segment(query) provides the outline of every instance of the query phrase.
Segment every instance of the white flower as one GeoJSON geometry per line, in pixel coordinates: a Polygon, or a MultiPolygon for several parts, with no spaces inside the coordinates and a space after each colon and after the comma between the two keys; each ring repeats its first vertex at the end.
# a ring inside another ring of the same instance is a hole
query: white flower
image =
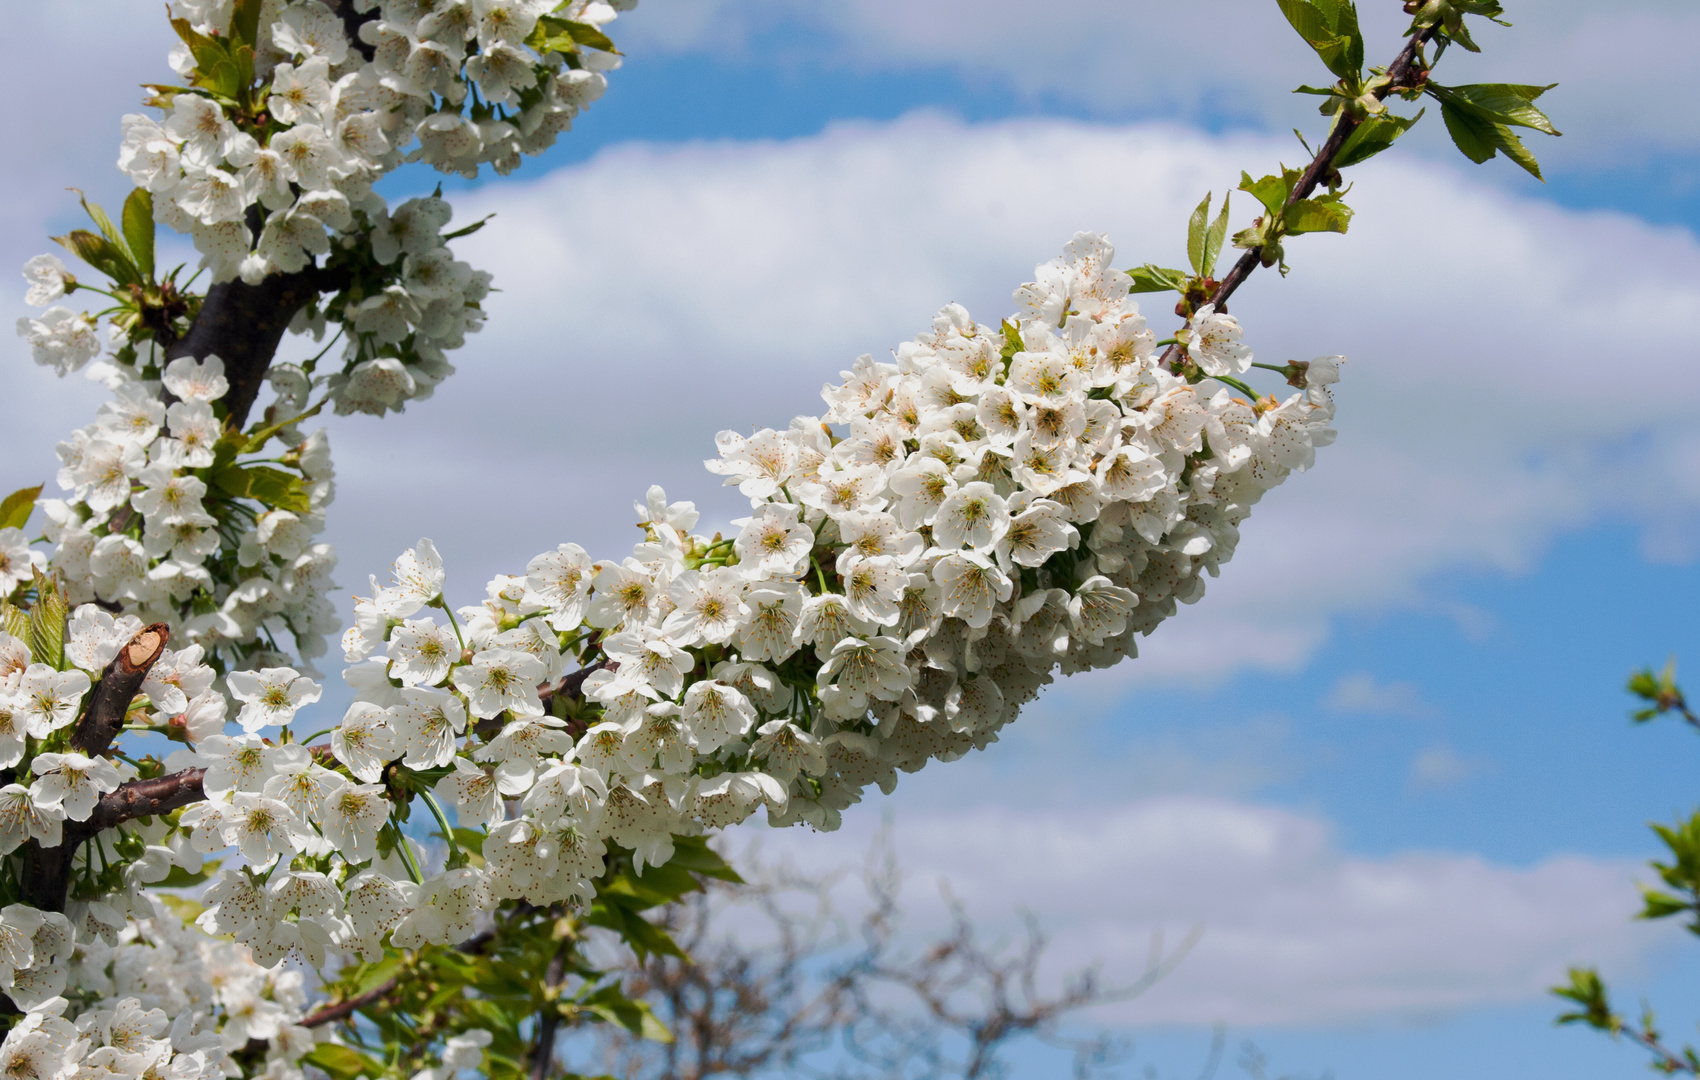
{"type": "Polygon", "coordinates": [[[30,736],[40,739],[76,720],[82,697],[90,688],[90,679],[83,671],[75,669],[59,672],[45,664],[33,663],[23,673],[15,698],[17,714],[22,716],[30,736]]]}
{"type": "Polygon", "coordinates": [[[407,686],[435,686],[448,676],[451,665],[460,659],[461,647],[452,630],[429,619],[409,619],[393,629],[385,652],[390,660],[389,675],[407,686]]]}
{"type": "Polygon", "coordinates": [[[514,649],[484,649],[473,656],[472,663],[454,668],[452,676],[453,685],[467,697],[469,713],[480,719],[494,718],[509,710],[516,716],[542,716],[544,711],[536,688],[546,674],[543,665],[532,655],[514,649]]]}
{"type": "Polygon", "coordinates": [[[0,529],[0,596],[8,596],[23,582],[32,579],[35,569],[45,570],[47,562],[45,556],[30,549],[27,537],[21,528],[8,526],[0,529]]]}
{"type": "Polygon", "coordinates": [[[941,607],[945,615],[959,618],[975,629],[983,628],[989,623],[996,604],[1009,600],[1014,583],[987,557],[976,552],[965,552],[948,555],[934,567],[933,576],[941,591],[941,607]]]}
{"type": "Polygon", "coordinates": [[[391,617],[406,618],[441,597],[446,576],[441,559],[432,541],[422,537],[413,548],[403,552],[392,566],[394,585],[383,590],[375,599],[382,611],[391,617]]]}
{"type": "Polygon", "coordinates": [[[167,390],[182,401],[190,403],[210,403],[223,398],[229,389],[224,362],[215,355],[210,355],[198,361],[191,357],[183,357],[172,361],[166,365],[162,380],[167,390]]]}
{"type": "Polygon", "coordinates": [[[448,764],[455,754],[457,737],[465,731],[467,722],[466,709],[455,695],[442,690],[408,686],[400,691],[401,701],[390,708],[391,724],[400,739],[404,765],[417,769],[434,768],[448,764]]]}
{"type": "Polygon", "coordinates": [[[266,870],[280,855],[291,854],[302,849],[315,838],[311,829],[281,800],[247,792],[240,792],[232,796],[230,807],[224,814],[224,838],[226,843],[237,847],[250,867],[256,870],[266,870]]]}
{"type": "Polygon", "coordinates": [[[719,567],[704,572],[686,571],[675,579],[669,589],[669,596],[675,606],[663,624],[662,631],[675,645],[688,646],[700,641],[712,644],[723,644],[735,633],[750,613],[742,598],[745,588],[744,578],[735,568],[719,567]]]}
{"type": "Polygon", "coordinates": [[[781,504],[769,503],[762,505],[757,513],[741,522],[741,530],[734,543],[741,570],[758,577],[795,578],[806,570],[809,554],[814,544],[814,533],[808,526],[798,521],[796,508],[781,504]]]}
{"type": "Polygon", "coordinates": [[[450,871],[427,880],[422,886],[415,887],[418,895],[414,907],[392,931],[391,940],[397,948],[412,949],[428,944],[448,945],[460,942],[474,932],[476,915],[490,907],[483,873],[470,867],[450,871]]]}
{"type": "Polygon", "coordinates": [[[867,622],[882,626],[893,626],[899,619],[901,602],[908,578],[894,557],[883,555],[871,558],[854,557],[841,564],[841,573],[846,603],[854,616],[867,622]]]}
{"type": "Polygon", "coordinates": [[[744,601],[750,613],[738,631],[736,646],[741,656],[749,660],[780,663],[797,650],[796,636],[804,601],[804,591],[799,584],[788,582],[763,582],[745,594],[744,601]]]}
{"type": "Polygon", "coordinates": [[[385,708],[370,702],[357,701],[350,706],[342,722],[330,737],[333,755],[356,777],[369,784],[379,780],[386,765],[400,755],[400,741],[390,722],[390,714],[385,708]]]}
{"type": "Polygon", "coordinates": [[[65,815],[61,806],[38,804],[29,789],[15,783],[0,787],[0,854],[8,854],[22,844],[33,839],[49,847],[60,846],[65,815]]]}
{"type": "Polygon", "coordinates": [[[679,718],[689,728],[699,752],[710,755],[727,742],[744,736],[756,722],[756,710],[748,698],[735,687],[718,681],[704,680],[695,683],[686,691],[679,718]]]}
{"type": "Polygon", "coordinates": [[[268,726],[288,726],[300,706],[318,701],[323,690],[320,685],[288,667],[232,672],[226,679],[233,697],[245,704],[237,716],[237,721],[250,735],[268,726]]]}
{"type": "Polygon", "coordinates": [[[953,550],[966,545],[976,551],[990,551],[1003,536],[1009,527],[1010,516],[1005,502],[988,483],[974,481],[961,487],[941,504],[933,520],[933,537],[936,545],[947,550],[953,550]]]}
{"type": "Polygon", "coordinates": [[[64,263],[56,256],[49,254],[34,256],[25,263],[23,275],[30,285],[24,302],[32,307],[44,307],[65,294],[67,285],[72,279],[64,263]]]}
{"type": "Polygon", "coordinates": [[[65,307],[52,307],[36,319],[25,317],[17,321],[17,333],[29,343],[34,361],[40,365],[54,368],[61,376],[77,370],[99,354],[100,344],[95,324],[88,315],[75,313],[65,307]]]}
{"type": "Polygon", "coordinates": [[[1251,366],[1253,354],[1251,349],[1241,343],[1242,330],[1234,315],[1218,314],[1213,304],[1204,304],[1189,319],[1188,327],[1177,335],[1185,344],[1188,355],[1208,376],[1243,375],[1251,366]]]}
{"type": "Polygon", "coordinates": [[[549,609],[548,623],[557,631],[569,632],[577,628],[584,618],[589,599],[594,566],[585,550],[577,544],[561,544],[556,551],[536,555],[527,565],[527,601],[549,609]]]}
{"type": "Polygon", "coordinates": [[[357,864],[377,858],[377,837],[388,820],[391,805],[385,796],[385,788],[379,784],[345,784],[331,792],[324,802],[318,822],[325,836],[348,863],[357,864]]]}
{"type": "Polygon", "coordinates": [[[120,783],[119,773],[113,763],[104,758],[91,759],[81,753],[40,753],[30,763],[36,778],[30,787],[30,794],[37,806],[59,806],[71,821],[84,821],[91,815],[101,795],[116,790],[120,783]]]}

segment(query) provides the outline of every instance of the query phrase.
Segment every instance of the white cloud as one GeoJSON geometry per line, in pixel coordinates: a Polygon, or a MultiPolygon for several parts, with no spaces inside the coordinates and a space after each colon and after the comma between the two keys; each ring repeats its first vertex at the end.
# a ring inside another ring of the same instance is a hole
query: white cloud
{"type": "MultiPolygon", "coordinates": [[[[984,320],[1010,311],[1009,291],[1080,227],[1108,230],[1126,263],[1180,261],[1184,217],[1203,191],[1276,159],[1276,145],[1247,137],[1214,139],[1169,129],[1037,121],[975,126],[921,114],[892,125],[849,124],[797,141],[620,147],[533,181],[493,185],[462,201],[462,216],[499,215],[460,249],[499,279],[489,327],[456,359],[462,373],[404,417],[338,425],[343,497],[330,526],[345,555],[344,582],[357,582],[423,533],[444,545],[460,595],[566,538],[609,556],[633,541],[629,504],[654,480],[727,522],[739,504],[699,469],[716,429],[772,425],[819,408],[817,387],[862,351],[882,352],[923,328],[941,303],[959,299],[984,320]]],[[[1554,536],[1607,515],[1674,521],[1700,507],[1700,492],[1680,468],[1700,443],[1691,431],[1700,373],[1687,359],[1700,329],[1700,252],[1691,236],[1608,214],[1578,214],[1492,192],[1452,170],[1403,161],[1367,168],[1351,198],[1359,211],[1351,236],[1294,240],[1292,277],[1258,274],[1233,305],[1264,360],[1342,351],[1353,357],[1339,394],[1341,441],[1257,508],[1235,559],[1204,601],[1171,620],[1122,671],[1194,679],[1249,665],[1286,670],[1305,663],[1340,612],[1434,606],[1421,583],[1442,569],[1526,569],[1554,536]]],[[[1153,299],[1158,327],[1171,319],[1153,299]]]]}
{"type": "MultiPolygon", "coordinates": [[[[1295,85],[1328,78],[1273,4],[1258,0],[1198,0],[1192,3],[1127,3],[1123,0],[1060,0],[1046,6],[1042,22],[1022,0],[849,0],[836,4],[800,5],[782,0],[647,0],[623,29],[640,59],[647,51],[728,53],[780,65],[823,64],[859,71],[947,70],[972,87],[993,86],[1034,102],[1058,102],[1111,118],[1152,117],[1221,118],[1283,132],[1296,124],[1316,129],[1315,99],[1289,93],[1295,85]]],[[[1485,52],[1478,58],[1454,48],[1437,70],[1443,82],[1559,82],[1543,102],[1565,136],[1558,141],[1531,134],[1537,156],[1554,168],[1584,168],[1637,162],[1650,153],[1700,151],[1700,114],[1658,106],[1685,94],[1686,47],[1700,32],[1700,12],[1684,0],[1624,0],[1605,6],[1577,0],[1516,5],[1509,31],[1472,19],[1485,52]]],[[[1369,64],[1389,63],[1409,20],[1393,3],[1360,5],[1369,64]]],[[[1454,154],[1434,112],[1418,140],[1434,151],[1454,154]]]]}
{"type": "Polygon", "coordinates": [[[1490,769],[1490,763],[1484,759],[1464,756],[1447,744],[1439,744],[1420,751],[1413,759],[1409,775],[1409,787],[1414,791],[1453,787],[1490,769]]]}
{"type": "MultiPolygon", "coordinates": [[[[1529,867],[1509,867],[1462,854],[1414,853],[1366,859],[1341,852],[1325,823],[1311,816],[1223,799],[1166,797],[1116,805],[1064,809],[1012,804],[910,814],[896,819],[894,844],[906,877],[907,932],[917,938],[944,926],[943,881],[990,937],[1013,932],[1017,908],[1034,910],[1051,939],[1050,977],[1101,961],[1107,984],[1130,983],[1142,969],[1152,930],[1161,928],[1172,945],[1197,924],[1205,929],[1200,944],[1172,976],[1140,999],[1105,1010],[1104,1021],[1132,1024],[1332,1025],[1370,1019],[1416,1019],[1442,1011],[1539,998],[1569,964],[1590,963],[1621,971],[1677,932],[1632,921],[1637,902],[1630,863],[1558,856],[1529,867]]],[[[872,839],[874,813],[855,815],[831,845],[792,830],[762,836],[762,849],[806,868],[826,869],[872,839]]],[[[850,884],[839,893],[852,904],[858,891],[850,884]]]]}
{"type": "Polygon", "coordinates": [[[1343,712],[1392,714],[1413,716],[1425,714],[1433,710],[1422,698],[1419,688],[1413,683],[1400,681],[1383,683],[1370,674],[1360,672],[1342,676],[1331,689],[1324,703],[1330,709],[1343,712]]]}

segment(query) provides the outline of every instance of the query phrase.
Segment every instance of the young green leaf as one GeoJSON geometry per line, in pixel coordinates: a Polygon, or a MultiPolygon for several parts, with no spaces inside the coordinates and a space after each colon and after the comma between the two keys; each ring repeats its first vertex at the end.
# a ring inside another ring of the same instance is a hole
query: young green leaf
{"type": "Polygon", "coordinates": [[[1242,172],[1242,181],[1238,188],[1252,194],[1266,209],[1272,215],[1279,216],[1284,208],[1285,202],[1293,187],[1297,174],[1291,170],[1285,170],[1281,176],[1269,175],[1254,181],[1248,173],[1242,172]]]}
{"type": "Polygon", "coordinates": [[[32,512],[36,500],[44,486],[39,484],[33,487],[21,489],[10,494],[0,503],[0,528],[12,527],[21,529],[25,527],[32,512]]]}
{"type": "Polygon", "coordinates": [[[1205,267],[1205,252],[1206,236],[1209,220],[1209,211],[1213,193],[1208,193],[1196,208],[1189,219],[1187,238],[1188,257],[1195,274],[1201,277],[1206,276],[1208,272],[1205,267]]]}
{"type": "Polygon", "coordinates": [[[1478,164],[1486,163],[1498,153],[1502,153],[1537,178],[1544,181],[1536,159],[1507,125],[1493,121],[1470,106],[1453,101],[1442,101],[1443,121],[1456,146],[1468,158],[1478,164]]]}
{"type": "Polygon", "coordinates": [[[233,41],[252,47],[258,44],[258,32],[264,0],[236,0],[231,18],[230,28],[233,41]]]}
{"type": "Polygon", "coordinates": [[[141,276],[133,265],[127,252],[107,238],[85,230],[74,230],[66,235],[51,238],[86,263],[105,274],[114,281],[122,285],[141,284],[141,276]]]}
{"type": "Polygon", "coordinates": [[[20,641],[27,642],[29,630],[29,616],[26,611],[9,603],[0,601],[0,629],[20,641]]]}
{"type": "Polygon", "coordinates": [[[1554,136],[1562,134],[1533,102],[1558,84],[1542,86],[1515,84],[1471,84],[1447,87],[1431,84],[1425,90],[1441,101],[1463,106],[1489,120],[1502,124],[1526,127],[1554,136]]]}
{"type": "Polygon", "coordinates": [[[1367,118],[1355,128],[1342,145],[1334,160],[1335,169],[1343,169],[1367,160],[1386,149],[1420,119],[1427,110],[1420,110],[1416,116],[1409,118],[1400,117],[1389,112],[1380,116],[1367,118]]]}
{"type": "Polygon", "coordinates": [[[1000,354],[1000,359],[1007,365],[1016,353],[1023,351],[1025,347],[1018,328],[1006,319],[1002,324],[1002,331],[1004,342],[1000,354]]]}
{"type": "Polygon", "coordinates": [[[209,486],[228,497],[254,499],[272,507],[300,514],[309,512],[311,507],[305,484],[301,478],[283,471],[265,466],[252,466],[244,467],[229,465],[211,473],[208,479],[209,486]]]}
{"type": "Polygon", "coordinates": [[[550,15],[542,15],[524,43],[541,53],[555,52],[568,53],[575,52],[580,45],[618,54],[613,41],[594,25],[550,15]]]}
{"type": "Polygon", "coordinates": [[[126,198],[121,215],[123,235],[136,267],[144,278],[151,279],[155,271],[154,242],[155,238],[155,226],[152,195],[146,188],[137,188],[126,198]]]}
{"type": "Polygon", "coordinates": [[[1357,79],[1362,73],[1364,49],[1355,6],[1348,0],[1278,0],[1279,6],[1291,25],[1319,56],[1332,73],[1342,79],[1357,79]]]}
{"type": "Polygon", "coordinates": [[[1228,218],[1230,207],[1230,193],[1225,193],[1221,211],[1211,225],[1205,237],[1204,256],[1204,268],[1201,272],[1201,276],[1210,277],[1214,275],[1216,263],[1221,251],[1228,227],[1228,218]]]}
{"type": "Polygon", "coordinates": [[[1189,276],[1183,271],[1158,267],[1152,264],[1145,264],[1125,271],[1134,280],[1129,292],[1135,293],[1173,291],[1184,292],[1189,276]]]}
{"type": "Polygon", "coordinates": [[[68,610],[65,598],[54,580],[35,569],[36,601],[29,614],[28,635],[26,639],[33,662],[46,664],[60,670],[64,667],[63,650],[68,610]]]}
{"type": "Polygon", "coordinates": [[[1306,199],[1295,202],[1283,211],[1284,231],[1290,235],[1318,232],[1346,233],[1353,212],[1341,202],[1328,199],[1306,199]]]}

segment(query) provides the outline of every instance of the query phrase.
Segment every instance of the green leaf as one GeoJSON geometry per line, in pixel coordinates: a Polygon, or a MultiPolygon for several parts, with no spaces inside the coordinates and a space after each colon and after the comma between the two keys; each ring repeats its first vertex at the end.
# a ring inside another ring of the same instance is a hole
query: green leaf
{"type": "Polygon", "coordinates": [[[1493,158],[1496,152],[1502,153],[1537,178],[1544,181],[1537,162],[1518,137],[1504,124],[1493,121],[1474,109],[1451,101],[1442,101],[1443,120],[1455,144],[1464,155],[1479,165],[1493,158]]]}
{"type": "Polygon", "coordinates": [[[130,261],[129,253],[107,238],[85,230],[74,230],[64,236],[51,238],[86,263],[105,274],[116,282],[123,285],[140,284],[142,279],[130,261]]]}
{"type": "Polygon", "coordinates": [[[305,1062],[317,1066],[338,1080],[353,1080],[359,1076],[376,1077],[388,1075],[382,1063],[349,1047],[333,1043],[321,1043],[301,1059],[305,1062]]]}
{"type": "Polygon", "coordinates": [[[1363,63],[1363,43],[1354,5],[1347,0],[1277,0],[1279,6],[1291,25],[1319,56],[1327,67],[1339,78],[1355,80],[1361,75],[1363,63]]]}
{"type": "Polygon", "coordinates": [[[250,46],[258,45],[258,31],[264,0],[237,0],[231,18],[231,36],[234,41],[250,46]]]}
{"type": "Polygon", "coordinates": [[[1230,204],[1230,193],[1225,193],[1223,207],[1206,234],[1204,253],[1205,268],[1201,276],[1212,277],[1227,233],[1230,204]]]}
{"type": "Polygon", "coordinates": [[[124,236],[134,264],[144,278],[151,279],[155,271],[155,259],[154,252],[155,230],[152,195],[146,188],[137,188],[126,198],[121,215],[124,236]]]}
{"type": "Polygon", "coordinates": [[[592,1013],[618,1025],[642,1038],[661,1043],[672,1043],[672,1033],[656,1018],[647,1002],[633,1000],[625,995],[617,982],[599,989],[579,1001],[580,1005],[592,1013]]]}
{"type": "Polygon", "coordinates": [[[1400,117],[1389,112],[1377,117],[1371,117],[1360,123],[1346,139],[1334,160],[1334,168],[1343,169],[1365,161],[1386,149],[1420,119],[1427,110],[1420,110],[1416,116],[1409,118],[1400,117]]]}
{"type": "Polygon", "coordinates": [[[674,837],[675,853],[666,866],[681,868],[705,876],[740,885],[744,881],[722,857],[710,847],[705,837],[674,837]]]}
{"type": "Polygon", "coordinates": [[[1184,292],[1189,276],[1183,271],[1158,267],[1152,264],[1145,264],[1125,271],[1134,281],[1129,291],[1134,293],[1171,291],[1184,292]]]}
{"type": "Polygon", "coordinates": [[[1647,920],[1663,918],[1691,911],[1695,907],[1692,902],[1672,895],[1656,891],[1642,886],[1644,909],[1636,918],[1647,920]]]}
{"type": "Polygon", "coordinates": [[[1324,198],[1299,200],[1283,210],[1285,231],[1289,236],[1315,232],[1346,233],[1352,214],[1351,209],[1338,201],[1324,198]]]}
{"type": "Polygon", "coordinates": [[[0,629],[18,640],[27,644],[29,631],[29,617],[27,612],[9,603],[0,603],[0,629]]]}
{"type": "Polygon", "coordinates": [[[615,931],[633,951],[641,963],[650,955],[669,955],[684,959],[686,954],[665,931],[651,923],[617,897],[605,893],[600,895],[587,914],[585,921],[591,925],[599,926],[615,931]]]}
{"type": "Polygon", "coordinates": [[[240,466],[230,465],[211,474],[208,484],[230,498],[250,498],[272,507],[300,514],[308,513],[311,508],[306,485],[301,477],[267,466],[240,466]]]}
{"type": "Polygon", "coordinates": [[[1514,84],[1472,84],[1448,87],[1429,84],[1428,92],[1440,100],[1466,106],[1486,119],[1502,124],[1526,127],[1554,136],[1560,135],[1545,114],[1532,103],[1558,83],[1541,86],[1514,84]]]}
{"type": "Polygon", "coordinates": [[[7,496],[0,504],[0,528],[14,527],[24,529],[32,513],[36,499],[44,487],[39,484],[33,487],[21,489],[7,496]]]}
{"type": "Polygon", "coordinates": [[[1254,195],[1271,215],[1279,216],[1282,212],[1287,198],[1291,192],[1298,175],[1297,171],[1284,169],[1282,175],[1269,175],[1253,181],[1247,173],[1242,172],[1242,181],[1238,188],[1254,195]]]}
{"type": "Polygon", "coordinates": [[[163,880],[152,884],[149,888],[172,889],[185,888],[205,882],[216,872],[221,864],[220,860],[205,860],[201,870],[192,874],[180,866],[173,865],[169,873],[163,880]]]}
{"type": "Polygon", "coordinates": [[[1002,321],[1002,331],[1004,343],[1000,352],[1000,357],[1007,366],[1015,354],[1025,350],[1025,345],[1021,337],[1018,327],[1007,319],[1002,321]]]}
{"type": "Polygon", "coordinates": [[[549,15],[540,16],[534,29],[524,42],[540,53],[556,52],[569,53],[577,51],[578,46],[584,46],[618,54],[613,41],[594,25],[549,15]]]}
{"type": "Polygon", "coordinates": [[[36,569],[35,573],[36,601],[29,614],[28,635],[25,639],[30,649],[33,662],[47,664],[62,671],[64,664],[63,650],[68,610],[65,598],[54,580],[36,569]]]}
{"type": "Polygon", "coordinates": [[[1189,219],[1187,238],[1187,248],[1189,261],[1195,273],[1201,277],[1208,275],[1204,265],[1206,233],[1209,219],[1208,215],[1213,193],[1208,193],[1196,208],[1189,219]]]}

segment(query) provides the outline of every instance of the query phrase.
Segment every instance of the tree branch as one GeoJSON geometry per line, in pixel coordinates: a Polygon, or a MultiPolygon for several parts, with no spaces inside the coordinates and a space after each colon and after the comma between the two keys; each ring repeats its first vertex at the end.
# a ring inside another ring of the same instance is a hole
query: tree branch
{"type": "Polygon", "coordinates": [[[228,424],[238,428],[244,425],[284,333],[298,310],[325,292],[336,291],[346,283],[346,274],[313,266],[293,274],[271,274],[258,285],[249,285],[239,279],[211,286],[188,333],[168,350],[167,358],[220,356],[230,388],[223,400],[228,410],[228,424]]]}
{"type": "Polygon", "coordinates": [[[547,1080],[554,1057],[554,1045],[561,1018],[555,995],[565,978],[565,963],[572,944],[570,939],[560,945],[548,966],[544,986],[545,1006],[540,1012],[538,1030],[531,1061],[530,1080],[547,1080]]]}
{"type": "Polygon", "coordinates": [[[122,731],[127,713],[152,667],[162,654],[170,638],[169,627],[163,623],[153,623],[134,635],[107,666],[91,696],[88,708],[74,730],[69,743],[75,750],[90,757],[102,755],[122,731]]]}
{"type": "MultiPolygon", "coordinates": [[[[1300,177],[1283,206],[1289,206],[1311,196],[1322,182],[1336,172],[1333,164],[1347,140],[1363,121],[1342,110],[1328,136],[1300,177]]],[[[1436,28],[1432,26],[1421,29],[1410,37],[1387,72],[1390,81],[1372,91],[1378,100],[1383,100],[1391,93],[1414,86],[1414,65],[1420,49],[1432,38],[1436,28]]],[[[1215,305],[1218,311],[1224,311],[1226,302],[1238,288],[1261,264],[1263,248],[1259,246],[1246,250],[1220,282],[1208,302],[1215,305]]],[[[1169,346],[1159,361],[1160,366],[1172,369],[1182,353],[1179,344],[1169,346]]]]}
{"type": "Polygon", "coordinates": [[[337,1003],[324,1005],[316,1009],[301,1020],[300,1025],[308,1028],[320,1026],[346,1019],[361,1008],[385,998],[397,988],[397,980],[392,978],[379,986],[367,992],[337,1003]]]}

